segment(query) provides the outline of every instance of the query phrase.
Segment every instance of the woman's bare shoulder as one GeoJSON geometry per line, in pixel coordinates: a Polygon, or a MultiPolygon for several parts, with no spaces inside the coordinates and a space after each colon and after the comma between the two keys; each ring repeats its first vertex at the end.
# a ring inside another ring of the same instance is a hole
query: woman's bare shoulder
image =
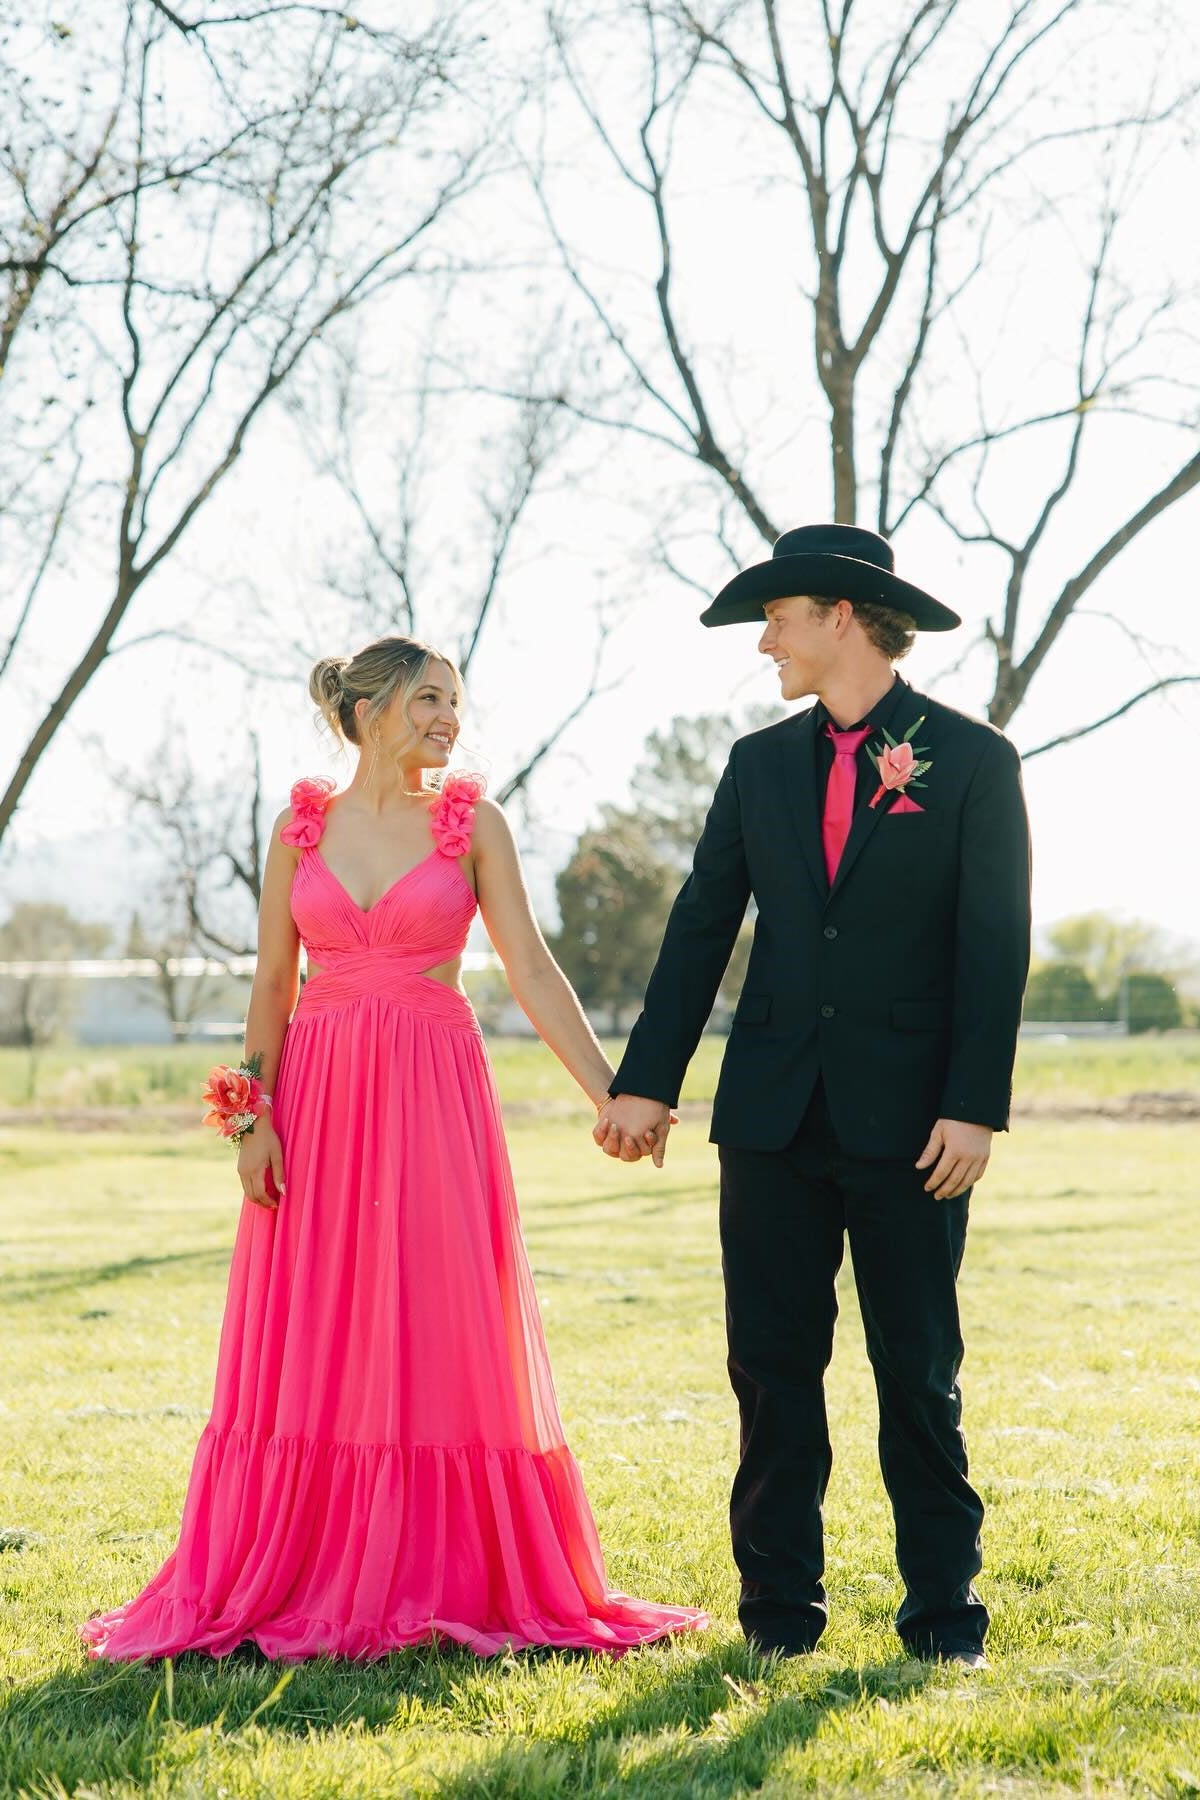
{"type": "Polygon", "coordinates": [[[483,847],[513,842],[513,834],[503,807],[495,800],[484,797],[476,803],[475,826],[475,841],[483,847]]]}

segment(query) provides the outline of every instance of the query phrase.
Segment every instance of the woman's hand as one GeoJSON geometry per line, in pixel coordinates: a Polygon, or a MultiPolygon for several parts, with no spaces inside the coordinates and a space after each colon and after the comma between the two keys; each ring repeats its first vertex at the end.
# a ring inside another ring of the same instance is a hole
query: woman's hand
{"type": "Polygon", "coordinates": [[[649,1153],[656,1167],[663,1168],[668,1131],[679,1122],[678,1113],[664,1102],[622,1094],[607,1099],[599,1109],[597,1122],[592,1134],[595,1142],[608,1155],[627,1162],[634,1162],[649,1153]]]}
{"type": "Polygon", "coordinates": [[[268,1114],[261,1115],[239,1145],[237,1166],[245,1197],[255,1203],[274,1210],[284,1192],[282,1145],[268,1114]]]}

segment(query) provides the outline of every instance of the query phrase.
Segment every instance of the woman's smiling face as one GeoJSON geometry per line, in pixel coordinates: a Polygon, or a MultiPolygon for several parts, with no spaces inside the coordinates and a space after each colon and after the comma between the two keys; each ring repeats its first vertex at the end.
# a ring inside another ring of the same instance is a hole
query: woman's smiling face
{"type": "MultiPolygon", "coordinates": [[[[377,720],[375,741],[378,753],[409,769],[446,767],[460,731],[459,711],[462,695],[454,673],[446,664],[431,657],[415,690],[398,691],[377,720]]],[[[359,703],[366,717],[366,702],[359,703]]]]}
{"type": "Polygon", "coordinates": [[[441,768],[448,762],[460,730],[459,714],[460,694],[456,679],[446,663],[431,661],[405,712],[402,695],[397,695],[384,718],[385,745],[395,731],[397,752],[404,756],[404,739],[415,734],[416,740],[406,758],[422,767],[441,768]]]}

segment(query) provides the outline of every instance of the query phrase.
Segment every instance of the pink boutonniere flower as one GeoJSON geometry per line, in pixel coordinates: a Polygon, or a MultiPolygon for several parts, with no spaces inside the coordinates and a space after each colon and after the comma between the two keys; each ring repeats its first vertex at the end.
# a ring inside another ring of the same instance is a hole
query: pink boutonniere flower
{"type": "Polygon", "coordinates": [[[930,760],[922,760],[925,754],[923,747],[914,748],[911,741],[924,722],[923,716],[910,727],[903,740],[898,742],[884,729],[886,744],[874,747],[868,746],[868,752],[879,776],[880,786],[869,803],[871,808],[876,808],[887,793],[893,793],[897,796],[889,810],[893,812],[917,812],[925,810],[907,794],[908,787],[925,787],[923,776],[933,766],[930,760]]]}

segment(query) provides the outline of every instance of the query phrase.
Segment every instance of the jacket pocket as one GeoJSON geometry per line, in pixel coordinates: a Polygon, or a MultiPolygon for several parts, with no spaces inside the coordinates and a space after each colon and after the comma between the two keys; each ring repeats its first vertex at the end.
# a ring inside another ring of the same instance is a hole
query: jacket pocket
{"type": "Polygon", "coordinates": [[[885,819],[892,819],[906,829],[916,828],[933,829],[942,825],[945,815],[940,811],[928,809],[921,801],[915,800],[919,810],[913,811],[906,809],[896,811],[894,806],[889,806],[885,814],[885,819]]]}
{"type": "Polygon", "coordinates": [[[743,993],[740,998],[734,1016],[734,1023],[740,1025],[751,1025],[767,1023],[771,1007],[771,995],[762,993],[751,994],[743,993]]]}
{"type": "Polygon", "coordinates": [[[949,1025],[950,1009],[949,1002],[933,999],[902,999],[891,1002],[890,1016],[892,1029],[903,1031],[937,1031],[945,1028],[949,1025]]]}

